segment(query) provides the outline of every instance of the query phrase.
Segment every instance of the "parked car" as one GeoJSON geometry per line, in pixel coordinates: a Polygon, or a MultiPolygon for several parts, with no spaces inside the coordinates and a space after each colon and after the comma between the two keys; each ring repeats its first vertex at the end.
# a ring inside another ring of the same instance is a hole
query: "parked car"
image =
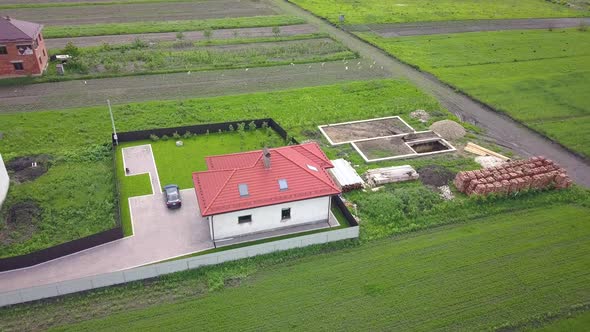
{"type": "Polygon", "coordinates": [[[67,63],[68,60],[72,58],[71,57],[70,55],[52,55],[51,57],[50,55],[50,60],[53,61],[58,61],[62,63],[67,63]]]}
{"type": "Polygon", "coordinates": [[[182,204],[181,199],[179,188],[177,185],[173,184],[169,185],[166,185],[164,188],[165,200],[167,208],[171,209],[176,208],[180,208],[182,204]]]}

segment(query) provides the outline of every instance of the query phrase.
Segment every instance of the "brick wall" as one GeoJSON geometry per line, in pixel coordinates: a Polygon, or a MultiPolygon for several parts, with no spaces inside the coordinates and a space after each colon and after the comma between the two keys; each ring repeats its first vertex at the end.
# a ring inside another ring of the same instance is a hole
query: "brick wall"
{"type": "Polygon", "coordinates": [[[454,183],[458,190],[468,195],[485,195],[493,193],[509,193],[532,189],[541,189],[553,187],[557,189],[561,189],[569,187],[572,183],[565,170],[551,160],[541,157],[534,157],[527,160],[515,161],[507,163],[501,166],[482,169],[482,170],[459,172],[455,178],[454,183]]]}
{"type": "Polygon", "coordinates": [[[38,45],[36,49],[33,49],[33,54],[27,55],[20,55],[17,49],[17,45],[34,45],[33,41],[26,41],[6,43],[0,43],[2,45],[6,47],[8,54],[0,54],[0,76],[5,77],[36,75],[41,75],[47,66],[48,62],[48,55],[45,44],[45,41],[41,33],[39,34],[38,41],[38,45]],[[15,70],[12,61],[22,61],[23,65],[23,70],[15,70]]]}

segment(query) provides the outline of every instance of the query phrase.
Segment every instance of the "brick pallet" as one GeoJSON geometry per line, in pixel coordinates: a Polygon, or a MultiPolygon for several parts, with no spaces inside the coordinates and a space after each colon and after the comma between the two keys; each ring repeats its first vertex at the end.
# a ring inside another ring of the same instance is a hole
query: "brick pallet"
{"type": "Polygon", "coordinates": [[[554,162],[544,157],[534,157],[527,160],[514,161],[495,167],[488,168],[480,170],[459,172],[454,181],[456,188],[460,191],[468,195],[487,195],[493,193],[511,193],[531,189],[540,189],[552,187],[559,189],[563,189],[571,186],[572,182],[564,169],[554,162]]]}

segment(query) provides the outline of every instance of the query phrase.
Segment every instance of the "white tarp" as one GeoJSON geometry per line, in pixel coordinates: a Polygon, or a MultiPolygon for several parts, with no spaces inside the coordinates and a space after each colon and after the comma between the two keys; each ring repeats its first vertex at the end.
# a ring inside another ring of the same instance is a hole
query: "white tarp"
{"type": "Polygon", "coordinates": [[[363,180],[358,174],[355,169],[351,166],[349,162],[343,159],[330,160],[335,167],[329,170],[333,175],[338,183],[341,187],[358,185],[359,184],[364,184],[363,180]]]}

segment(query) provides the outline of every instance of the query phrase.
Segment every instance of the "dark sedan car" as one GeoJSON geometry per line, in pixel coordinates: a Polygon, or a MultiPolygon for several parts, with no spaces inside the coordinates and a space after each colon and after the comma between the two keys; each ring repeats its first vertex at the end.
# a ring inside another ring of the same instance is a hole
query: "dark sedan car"
{"type": "Polygon", "coordinates": [[[176,208],[180,208],[182,204],[179,189],[180,188],[176,185],[172,184],[170,185],[166,185],[164,188],[165,200],[167,207],[171,209],[176,208]]]}

